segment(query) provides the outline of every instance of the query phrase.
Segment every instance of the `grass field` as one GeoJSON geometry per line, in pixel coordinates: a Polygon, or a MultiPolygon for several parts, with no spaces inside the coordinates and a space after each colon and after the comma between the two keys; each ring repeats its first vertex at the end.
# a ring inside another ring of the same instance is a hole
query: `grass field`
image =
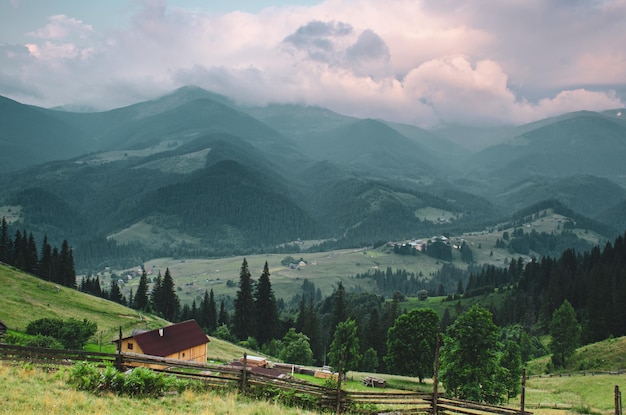
{"type": "Polygon", "coordinates": [[[230,415],[272,415],[276,414],[295,415],[308,415],[314,412],[285,407],[269,402],[246,399],[234,393],[197,393],[188,391],[181,394],[169,395],[159,398],[146,398],[142,399],[123,397],[110,394],[96,395],[88,392],[78,391],[66,383],[67,375],[65,371],[49,372],[26,365],[10,364],[0,360],[0,413],[16,415],[23,414],[70,415],[79,414],[119,414],[132,415],[136,414],[167,415],[185,414],[230,415]]]}

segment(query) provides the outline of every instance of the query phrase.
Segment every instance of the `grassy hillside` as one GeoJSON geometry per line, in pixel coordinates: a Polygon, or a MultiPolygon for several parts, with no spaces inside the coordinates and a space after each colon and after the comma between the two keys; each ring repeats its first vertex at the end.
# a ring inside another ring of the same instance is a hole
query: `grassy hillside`
{"type": "Polygon", "coordinates": [[[97,323],[99,331],[103,331],[111,338],[116,337],[121,325],[125,334],[135,328],[146,329],[156,328],[169,323],[164,320],[149,315],[145,315],[115,303],[88,295],[65,287],[60,287],[56,285],[25,274],[12,268],[0,264],[0,284],[2,288],[2,306],[0,310],[0,319],[6,323],[9,329],[23,331],[28,323],[33,320],[46,317],[88,319],[97,323]]]}
{"type": "MultiPolygon", "coordinates": [[[[619,337],[592,344],[586,345],[578,349],[565,370],[568,372],[615,372],[626,369],[626,337],[619,337]]],[[[527,370],[529,375],[537,375],[546,373],[550,356],[545,356],[527,363],[527,370]]]]}
{"type": "MultiPolygon", "coordinates": [[[[109,342],[119,336],[119,327],[123,326],[123,335],[129,335],[133,329],[154,329],[171,323],[157,317],[136,311],[113,302],[95,297],[64,287],[59,287],[58,292],[56,285],[26,274],[4,265],[0,265],[0,286],[2,286],[0,317],[10,330],[24,331],[30,321],[46,317],[87,319],[96,322],[98,326],[98,333],[94,342],[98,341],[102,333],[102,351],[114,351],[109,342]]],[[[225,362],[241,357],[244,352],[253,355],[259,354],[211,336],[207,351],[209,360],[225,362]]]]}

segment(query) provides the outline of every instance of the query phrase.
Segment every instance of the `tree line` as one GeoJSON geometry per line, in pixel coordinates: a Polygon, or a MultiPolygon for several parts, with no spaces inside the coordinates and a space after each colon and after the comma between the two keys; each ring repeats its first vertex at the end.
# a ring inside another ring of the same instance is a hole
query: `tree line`
{"type": "Polygon", "coordinates": [[[67,240],[63,240],[60,248],[51,246],[46,235],[39,250],[32,232],[27,234],[26,230],[17,230],[13,238],[10,238],[8,224],[4,216],[0,224],[0,261],[6,264],[51,282],[68,287],[76,288],[76,276],[73,251],[67,240]]]}

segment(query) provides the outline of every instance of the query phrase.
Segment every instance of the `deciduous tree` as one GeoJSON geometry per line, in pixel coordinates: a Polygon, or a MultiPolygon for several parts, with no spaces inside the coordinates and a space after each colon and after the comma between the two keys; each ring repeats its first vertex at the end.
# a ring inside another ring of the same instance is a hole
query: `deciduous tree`
{"type": "Polygon", "coordinates": [[[552,362],[555,367],[564,367],[567,362],[574,353],[580,342],[581,327],[576,318],[575,312],[569,301],[565,300],[561,306],[554,311],[550,325],[550,333],[552,338],[549,347],[552,353],[552,362]]]}
{"type": "Polygon", "coordinates": [[[397,318],[394,325],[389,330],[387,340],[387,353],[384,359],[389,370],[396,374],[418,377],[421,383],[425,377],[433,376],[433,367],[439,327],[439,319],[436,313],[431,309],[414,309],[397,318]]]}
{"type": "Polygon", "coordinates": [[[444,339],[444,344],[441,349],[440,368],[440,377],[448,394],[457,398],[479,402],[498,403],[504,401],[505,389],[501,382],[503,369],[499,366],[498,353],[500,347],[498,339],[498,329],[492,319],[492,315],[488,310],[476,305],[460,315],[455,322],[448,328],[448,332],[444,339]]]}
{"type": "Polygon", "coordinates": [[[359,340],[357,332],[357,324],[353,319],[349,319],[339,323],[336,328],[334,333],[332,342],[330,346],[328,355],[330,364],[334,367],[339,368],[341,366],[345,372],[357,369],[361,358],[359,340]]]}

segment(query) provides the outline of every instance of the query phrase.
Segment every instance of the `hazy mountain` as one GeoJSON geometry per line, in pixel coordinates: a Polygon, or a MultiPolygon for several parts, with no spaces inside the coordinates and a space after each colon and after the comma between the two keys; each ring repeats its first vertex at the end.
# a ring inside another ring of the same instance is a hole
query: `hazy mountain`
{"type": "MultiPolygon", "coordinates": [[[[557,199],[565,206],[591,218],[600,218],[599,213],[614,205],[626,200],[626,190],[608,179],[585,175],[579,175],[562,178],[553,178],[542,176],[533,176],[516,183],[497,195],[495,200],[498,205],[515,211],[548,199],[557,199]]],[[[608,219],[602,222],[611,223],[608,219]]]]}
{"type": "Polygon", "coordinates": [[[589,112],[582,112],[569,115],[564,119],[542,125],[510,140],[505,143],[490,147],[472,156],[470,161],[473,166],[477,166],[478,175],[493,175],[505,181],[513,182],[525,177],[536,175],[560,177],[582,174],[588,174],[608,178],[620,184],[626,184],[624,173],[624,162],[626,155],[626,123],[601,114],[589,112]]]}
{"type": "Polygon", "coordinates": [[[106,262],[163,255],[218,255],[281,250],[280,245],[302,238],[334,239],[336,246],[353,246],[371,242],[478,230],[506,219],[514,212],[555,199],[585,223],[584,216],[603,222],[597,229],[626,225],[625,190],[626,123],[618,111],[602,113],[578,112],[515,127],[493,130],[505,141],[473,154],[456,141],[414,126],[345,116],[322,108],[293,105],[244,108],[225,97],[187,86],[160,98],[109,111],[92,113],[46,110],[0,98],[0,157],[3,172],[0,176],[0,209],[21,208],[21,221],[15,225],[49,237],[51,241],[72,240],[81,266],[96,266],[106,262]],[[427,220],[424,211],[451,218],[443,222],[427,220]]]}
{"type": "Polygon", "coordinates": [[[86,152],[93,148],[89,140],[84,138],[75,127],[52,116],[42,109],[21,104],[8,98],[0,97],[0,172],[14,170],[46,162],[70,158],[86,152]]]}

